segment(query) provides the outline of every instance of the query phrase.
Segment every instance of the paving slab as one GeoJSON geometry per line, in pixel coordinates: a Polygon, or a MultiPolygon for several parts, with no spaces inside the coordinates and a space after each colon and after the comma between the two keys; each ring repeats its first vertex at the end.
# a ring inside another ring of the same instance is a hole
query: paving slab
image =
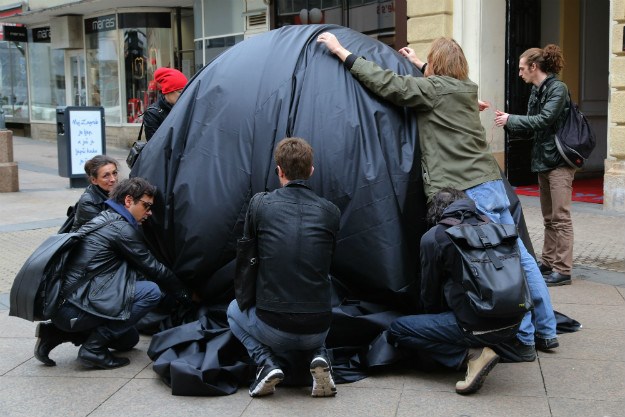
{"type": "Polygon", "coordinates": [[[597,400],[582,400],[558,398],[550,398],[549,401],[552,417],[625,417],[625,400],[620,401],[610,400],[599,401],[597,400]]]}
{"type": "Polygon", "coordinates": [[[620,362],[607,359],[603,360],[589,360],[540,358],[542,372],[549,397],[611,401],[625,399],[625,363],[622,359],[622,352],[619,356],[620,362]]]}
{"type": "Polygon", "coordinates": [[[454,416],[467,417],[471,416],[488,417],[507,417],[550,416],[549,404],[546,397],[530,397],[506,395],[488,396],[483,393],[484,388],[477,393],[469,396],[460,396],[455,393],[434,391],[430,392],[404,390],[397,411],[396,417],[447,417],[454,416]]]}
{"type": "Polygon", "coordinates": [[[368,416],[383,417],[396,415],[397,405],[400,400],[401,394],[401,389],[367,388],[360,388],[344,384],[338,386],[338,395],[333,398],[310,398],[310,388],[282,388],[278,386],[276,393],[270,397],[253,399],[243,413],[242,417],[262,416],[267,417],[308,417],[331,416],[335,417],[346,416],[368,416]]]}
{"type": "MultiPolygon", "coordinates": [[[[88,415],[128,382],[126,378],[89,378],[55,377],[19,377],[3,376],[0,380],[0,412],[3,417],[82,417],[88,415]]],[[[118,410],[119,416],[123,415],[123,410],[118,410]]]]}
{"type": "Polygon", "coordinates": [[[577,279],[573,279],[573,284],[564,286],[554,287],[550,287],[549,290],[553,304],[581,304],[604,305],[625,305],[625,300],[617,288],[590,281],[577,279]]]}
{"type": "Polygon", "coordinates": [[[625,331],[621,330],[611,330],[584,328],[578,332],[559,335],[560,346],[551,352],[538,352],[539,358],[564,359],[593,360],[611,360],[625,362],[625,354],[623,349],[625,346],[625,331]]]}
{"type": "Polygon", "coordinates": [[[3,338],[0,338],[0,376],[4,376],[11,371],[29,361],[33,356],[33,344],[32,340],[15,338],[3,338]]]}
{"type": "Polygon", "coordinates": [[[553,303],[554,310],[558,311],[578,321],[583,325],[582,329],[625,330],[625,305],[619,305],[615,306],[611,305],[575,304],[565,304],[553,303]]]}
{"type": "MultiPolygon", "coordinates": [[[[168,387],[164,384],[152,379],[134,379],[123,386],[95,410],[89,417],[146,417],[204,416],[235,417],[241,416],[252,400],[244,389],[230,396],[212,397],[190,397],[172,396],[168,387]]],[[[293,416],[295,411],[291,410],[293,416]]]]}
{"type": "Polygon", "coordinates": [[[51,352],[50,356],[58,365],[51,367],[44,365],[33,357],[33,353],[34,343],[35,339],[30,339],[28,351],[31,359],[16,367],[6,374],[12,376],[33,377],[37,376],[48,377],[72,377],[84,379],[89,378],[133,378],[151,364],[151,361],[147,355],[147,348],[150,343],[146,340],[142,340],[135,348],[128,352],[113,353],[121,357],[126,357],[130,359],[130,364],[120,368],[109,370],[90,369],[83,366],[77,361],[77,355],[79,348],[70,343],[65,343],[57,347],[51,352]]]}

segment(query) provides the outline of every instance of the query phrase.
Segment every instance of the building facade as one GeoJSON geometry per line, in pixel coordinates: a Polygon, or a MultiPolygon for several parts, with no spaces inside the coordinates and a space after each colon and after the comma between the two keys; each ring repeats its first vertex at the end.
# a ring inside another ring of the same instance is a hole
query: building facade
{"type": "Polygon", "coordinates": [[[152,75],[159,66],[177,67],[190,78],[221,52],[251,36],[286,25],[324,23],[339,24],[372,36],[394,48],[410,45],[425,59],[431,41],[438,36],[451,36],[461,44],[469,61],[471,79],[480,85],[480,98],[491,103],[492,108],[482,113],[482,118],[493,153],[513,184],[520,185],[536,180],[529,170],[529,144],[526,138],[511,137],[493,125],[494,109],[502,109],[512,113],[525,113],[529,89],[517,76],[518,56],[527,48],[554,42],[562,47],[567,64],[561,76],[570,88],[572,96],[589,119],[597,135],[597,149],[578,176],[604,176],[604,210],[625,211],[625,0],[378,0],[170,0],[166,7],[154,0],[31,0],[17,3],[13,0],[0,0],[0,24],[5,25],[0,43],[0,101],[9,125],[22,126],[31,137],[56,139],[56,107],[93,105],[105,108],[107,144],[126,147],[136,139],[142,111],[157,97],[152,75]]]}

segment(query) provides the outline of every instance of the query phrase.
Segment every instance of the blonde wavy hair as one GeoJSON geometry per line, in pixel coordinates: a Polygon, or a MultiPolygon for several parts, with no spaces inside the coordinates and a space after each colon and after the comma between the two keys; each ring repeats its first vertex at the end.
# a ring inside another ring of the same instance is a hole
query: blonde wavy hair
{"type": "Polygon", "coordinates": [[[467,80],[469,71],[468,63],[461,47],[454,39],[447,37],[441,37],[434,40],[431,45],[427,60],[429,66],[433,74],[452,77],[461,80],[467,80]]]}

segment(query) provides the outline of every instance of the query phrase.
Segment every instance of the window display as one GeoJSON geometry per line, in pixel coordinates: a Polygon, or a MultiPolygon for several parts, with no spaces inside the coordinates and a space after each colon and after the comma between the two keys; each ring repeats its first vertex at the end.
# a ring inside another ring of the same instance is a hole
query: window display
{"type": "Polygon", "coordinates": [[[0,41],[0,106],[4,112],[4,116],[7,122],[27,122],[29,118],[28,109],[28,95],[26,63],[26,42],[10,41],[0,41]]]}
{"type": "Polygon", "coordinates": [[[66,105],[65,71],[64,64],[64,50],[51,49],[50,26],[30,29],[29,39],[30,83],[33,92],[31,102],[31,120],[56,122],[56,107],[66,105]]]}
{"type": "Polygon", "coordinates": [[[141,123],[141,116],[148,106],[155,102],[158,97],[157,85],[154,80],[154,72],[161,67],[173,67],[171,60],[172,53],[171,36],[171,13],[127,13],[119,15],[121,40],[124,48],[123,73],[122,83],[125,87],[126,107],[126,123],[141,123]]]}
{"type": "Polygon", "coordinates": [[[86,65],[87,69],[88,95],[88,105],[104,107],[106,124],[121,124],[121,118],[118,61],[119,57],[117,37],[117,22],[116,15],[108,15],[85,20],[86,65]]]}

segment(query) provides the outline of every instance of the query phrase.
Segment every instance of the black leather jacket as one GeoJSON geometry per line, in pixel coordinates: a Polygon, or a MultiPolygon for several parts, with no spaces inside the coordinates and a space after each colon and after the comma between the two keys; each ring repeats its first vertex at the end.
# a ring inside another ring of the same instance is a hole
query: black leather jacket
{"type": "Polygon", "coordinates": [[[105,201],[108,199],[108,195],[101,188],[91,183],[86,189],[79,199],[76,210],[75,217],[71,232],[75,232],[83,225],[95,217],[102,211],[106,209],[105,201]]]}
{"type": "Polygon", "coordinates": [[[171,270],[157,260],[150,252],[144,241],[143,232],[123,216],[112,209],[107,209],[94,218],[87,226],[111,221],[111,223],[85,236],[72,251],[65,270],[66,276],[64,284],[64,291],[86,275],[88,279],[71,294],[65,294],[67,301],[87,312],[104,318],[124,320],[128,319],[134,295],[136,281],[142,279],[153,281],[163,288],[175,291],[182,289],[183,285],[171,270]]]}
{"type": "Polygon", "coordinates": [[[252,219],[257,238],[259,257],[259,270],[257,279],[256,300],[257,308],[273,312],[292,313],[322,313],[331,311],[331,288],[329,272],[340,221],[340,211],[334,204],[318,196],[300,180],[296,180],[270,193],[255,194],[250,203],[250,207],[255,207],[258,199],[262,199],[255,214],[252,219]]]}
{"type": "Polygon", "coordinates": [[[159,93],[158,101],[147,108],[143,115],[143,120],[145,131],[146,141],[149,141],[171,111],[172,107],[165,99],[164,95],[159,93]]]}
{"type": "MultiPolygon", "coordinates": [[[[420,247],[421,271],[421,301],[424,312],[430,314],[435,314],[450,311],[454,313],[458,322],[464,329],[485,331],[506,328],[518,324],[516,319],[508,319],[486,318],[477,316],[470,305],[462,285],[463,269],[461,256],[444,230],[451,226],[438,224],[426,232],[422,237],[420,247]]],[[[451,217],[461,219],[463,224],[478,221],[475,204],[470,198],[454,201],[444,212],[442,218],[451,217]]]]}
{"type": "Polygon", "coordinates": [[[555,141],[555,132],[565,121],[571,104],[568,95],[568,89],[565,83],[557,79],[550,81],[556,76],[551,73],[543,82],[540,87],[533,86],[528,103],[528,111],[526,116],[518,115],[510,115],[505,128],[514,131],[528,131],[533,133],[533,143],[531,155],[531,171],[536,173],[548,171],[561,166],[568,166],[557,149],[555,141]]]}

